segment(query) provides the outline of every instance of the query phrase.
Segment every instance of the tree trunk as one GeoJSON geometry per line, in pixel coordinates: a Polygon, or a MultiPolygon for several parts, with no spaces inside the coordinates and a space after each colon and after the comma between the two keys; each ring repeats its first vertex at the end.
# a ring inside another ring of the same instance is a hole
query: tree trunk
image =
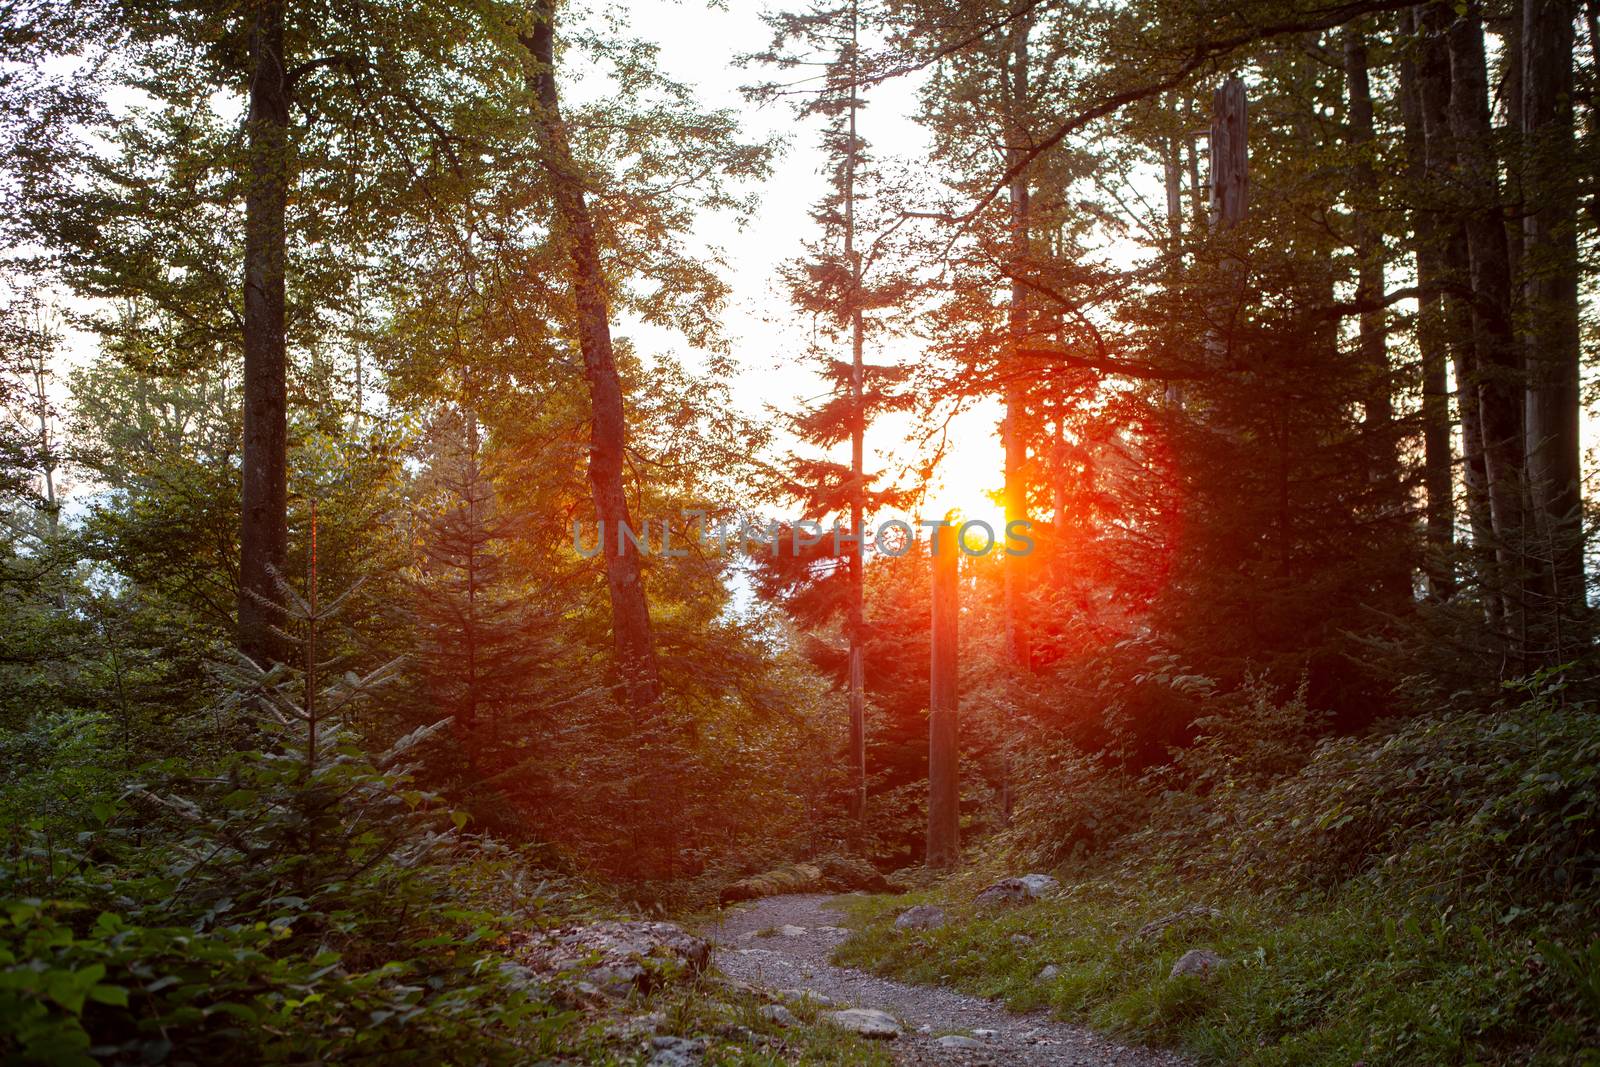
{"type": "Polygon", "coordinates": [[[1500,91],[1506,118],[1499,130],[1508,163],[1505,199],[1507,203],[1507,238],[1510,272],[1514,287],[1521,284],[1523,251],[1523,201],[1521,167],[1523,153],[1520,146],[1523,123],[1523,58],[1522,49],[1524,9],[1522,0],[1512,0],[1509,16],[1505,21],[1501,48],[1504,59],[1504,74],[1500,91]]]}
{"type": "MultiPolygon", "coordinates": [[[[1353,158],[1351,193],[1357,260],[1357,302],[1377,302],[1385,292],[1384,242],[1376,216],[1380,209],[1380,192],[1374,156],[1376,141],[1365,34],[1354,24],[1344,29],[1344,61],[1348,99],[1348,139],[1353,158]]],[[[1369,474],[1380,512],[1391,512],[1405,507],[1394,429],[1390,369],[1386,350],[1387,312],[1381,308],[1360,313],[1358,323],[1358,348],[1362,374],[1366,381],[1363,428],[1369,457],[1369,474]]],[[[1411,599],[1410,563],[1398,553],[1388,558],[1380,579],[1387,598],[1401,607],[1411,599]]]]}
{"type": "Polygon", "coordinates": [[[857,137],[859,63],[857,33],[857,7],[852,2],[851,15],[850,67],[851,71],[845,187],[845,254],[851,269],[850,311],[852,344],[851,397],[851,437],[852,459],[850,499],[850,521],[853,537],[850,561],[850,587],[847,625],[848,655],[849,775],[852,815],[858,821],[865,819],[867,795],[864,674],[864,564],[862,534],[864,519],[864,314],[861,301],[862,279],[862,260],[855,247],[855,177],[859,151],[857,137]]]}
{"type": "MultiPolygon", "coordinates": [[[[1026,480],[1027,447],[1024,423],[1027,403],[1023,380],[1026,369],[1019,351],[1028,343],[1032,327],[1023,273],[1029,269],[1031,226],[1030,189],[1026,174],[1019,172],[1009,185],[1012,284],[1008,312],[1009,353],[1006,360],[1003,399],[1005,411],[1002,432],[1004,455],[1004,516],[1008,531],[1012,522],[1029,520],[1029,487],[1026,480]]],[[[1009,99],[1007,167],[1016,166],[1028,148],[1030,103],[1028,38],[1033,24],[1030,15],[1016,21],[1004,67],[1008,80],[1009,99]]],[[[1007,556],[1002,567],[1005,650],[1012,665],[1020,673],[1028,670],[1031,659],[1027,616],[1023,593],[1023,556],[1007,556]]],[[[1001,741],[1000,820],[1009,824],[1013,803],[1009,753],[1001,741]]]]}
{"type": "Polygon", "coordinates": [[[286,220],[289,169],[288,92],[284,52],[285,0],[261,0],[252,6],[249,39],[251,69],[247,126],[248,170],[245,199],[243,429],[240,544],[239,645],[242,652],[263,666],[282,660],[285,650],[271,628],[279,621],[270,605],[279,602],[275,575],[281,574],[287,558],[287,462],[285,294],[286,220]]]}
{"type": "MultiPolygon", "coordinates": [[[[1495,542],[1479,400],[1477,359],[1470,306],[1471,264],[1465,227],[1456,209],[1431,202],[1426,207],[1438,221],[1425,232],[1435,256],[1445,329],[1454,365],[1463,443],[1463,473],[1469,522],[1472,532],[1474,565],[1482,592],[1486,624],[1497,634],[1504,630],[1505,606],[1495,575],[1495,542]]],[[[1455,188],[1458,162],[1449,120],[1451,90],[1449,53],[1440,26],[1431,24],[1427,8],[1410,8],[1409,28],[1419,45],[1415,68],[1417,101],[1425,138],[1427,182],[1425,187],[1430,193],[1455,188]]]]}
{"type": "MultiPolygon", "coordinates": [[[[1507,634],[1515,649],[1523,644],[1526,567],[1523,495],[1523,364],[1513,328],[1509,258],[1489,108],[1481,7],[1472,3],[1465,14],[1449,24],[1447,37],[1450,60],[1450,125],[1455,145],[1471,269],[1472,325],[1490,508],[1496,542],[1497,584],[1505,601],[1507,634]]],[[[1447,17],[1443,9],[1432,7],[1428,17],[1436,23],[1447,17]]]]}
{"type": "Polygon", "coordinates": [[[929,730],[929,816],[926,847],[926,865],[932,869],[950,869],[959,861],[958,694],[958,583],[960,550],[956,526],[936,527],[931,545],[931,640],[929,730]]]}
{"type": "Polygon", "coordinates": [[[1522,130],[1524,150],[1523,185],[1528,209],[1523,220],[1528,372],[1525,413],[1528,477],[1540,554],[1548,559],[1551,599],[1548,610],[1539,612],[1549,633],[1541,635],[1541,653],[1558,663],[1577,647],[1577,624],[1585,613],[1581,481],[1579,367],[1580,352],[1577,231],[1578,173],[1574,165],[1573,60],[1575,5],[1569,0],[1524,0],[1522,130]]]}
{"type": "MultiPolygon", "coordinates": [[[[1183,213],[1183,178],[1182,139],[1178,134],[1167,138],[1163,145],[1163,161],[1167,230],[1166,235],[1167,273],[1170,285],[1175,288],[1181,273],[1184,226],[1183,213]]],[[[1165,387],[1165,402],[1174,407],[1182,407],[1184,400],[1183,383],[1172,379],[1165,387]]]]}
{"type": "MultiPolygon", "coordinates": [[[[1004,387],[1004,492],[1006,523],[1028,519],[1028,487],[1024,478],[1027,455],[1024,423],[1026,400],[1022,383],[1024,368],[1018,351],[1027,344],[1030,327],[1027,291],[1020,277],[1027,268],[1031,228],[1029,189],[1027,178],[1020,174],[1010,183],[1012,279],[1008,326],[1012,349],[1004,387]]],[[[1027,149],[1029,98],[1028,40],[1032,19],[1021,18],[1013,31],[1009,60],[1011,114],[1007,165],[1013,167],[1027,149]]],[[[1019,566],[1022,556],[1009,556],[1005,561],[1003,579],[1006,646],[1013,662],[1026,668],[1030,656],[1019,566]]]]}
{"type": "MultiPolygon", "coordinates": [[[[1379,207],[1379,189],[1374,157],[1375,141],[1373,105],[1369,83],[1367,49],[1364,33],[1356,25],[1344,29],[1344,57],[1348,103],[1348,140],[1353,156],[1351,183],[1357,261],[1357,302],[1378,301],[1385,291],[1382,233],[1373,216],[1379,207]]],[[[1370,378],[1365,422],[1370,433],[1387,437],[1392,414],[1386,343],[1385,313],[1381,310],[1364,311],[1359,316],[1358,339],[1363,373],[1370,378]]],[[[1386,465],[1385,476],[1392,474],[1393,454],[1386,465]]]]}
{"type": "Polygon", "coordinates": [[[660,682],[638,548],[623,532],[631,523],[624,482],[626,431],[623,391],[613,352],[606,285],[582,177],[574,161],[559,105],[554,54],[554,0],[535,0],[533,29],[520,38],[532,60],[528,81],[535,95],[534,114],[541,140],[541,165],[548,179],[557,217],[569,247],[579,340],[592,405],[589,468],[588,473],[602,539],[616,655],[629,705],[639,711],[656,712],[660,706],[660,682]]]}
{"type": "MultiPolygon", "coordinates": [[[[1441,271],[1437,224],[1432,211],[1413,209],[1410,214],[1419,296],[1416,336],[1421,366],[1423,441],[1423,485],[1426,497],[1426,551],[1425,572],[1429,599],[1446,600],[1455,594],[1455,579],[1453,571],[1454,491],[1447,365],[1448,342],[1440,286],[1441,271]]],[[[1427,147],[1414,57],[1403,53],[1400,66],[1400,100],[1407,160],[1406,177],[1412,190],[1424,189],[1427,176],[1427,147]]]]}

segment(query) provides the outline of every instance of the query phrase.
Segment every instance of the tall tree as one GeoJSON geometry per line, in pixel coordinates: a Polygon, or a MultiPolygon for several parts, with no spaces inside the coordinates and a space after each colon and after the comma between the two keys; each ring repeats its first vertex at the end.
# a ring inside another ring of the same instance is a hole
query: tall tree
{"type": "MultiPolygon", "coordinates": [[[[1009,337],[1008,355],[1003,371],[1004,515],[1008,528],[1012,522],[1028,521],[1027,447],[1024,423],[1027,418],[1023,352],[1032,337],[1027,276],[1031,254],[1032,218],[1028,170],[1022,165],[1032,137],[1029,39],[1033,24],[1032,13],[1025,13],[1011,24],[1009,46],[1001,54],[1006,104],[1005,122],[1006,170],[1012,174],[1008,187],[1011,235],[1010,260],[1011,294],[1007,313],[1009,337]]],[[[1005,622],[1008,651],[1016,664],[1025,668],[1029,661],[1028,632],[1022,593],[1021,556],[1008,557],[1004,574],[1005,622]]]]}
{"type": "MultiPolygon", "coordinates": [[[[1437,233],[1438,227],[1434,213],[1424,208],[1410,211],[1410,244],[1416,271],[1419,293],[1415,336],[1421,367],[1423,442],[1423,486],[1426,498],[1426,528],[1427,550],[1424,567],[1429,597],[1446,600],[1456,592],[1453,555],[1455,514],[1453,461],[1448,376],[1448,340],[1437,233]]],[[[1412,199],[1427,186],[1427,145],[1417,81],[1417,60],[1412,49],[1404,49],[1400,57],[1399,98],[1404,134],[1405,167],[1403,174],[1412,199]]],[[[1409,23],[1409,12],[1403,16],[1403,23],[1409,23]]]]}
{"type": "Polygon", "coordinates": [[[1490,114],[1481,4],[1472,3],[1463,16],[1447,21],[1444,10],[1430,7],[1425,26],[1446,36],[1449,58],[1449,122],[1454,148],[1470,266],[1472,334],[1476,363],[1475,383],[1478,393],[1488,491],[1498,567],[1495,580],[1505,601],[1507,637],[1515,648],[1524,641],[1525,593],[1529,575],[1524,526],[1523,363],[1514,328],[1509,254],[1498,173],[1498,160],[1490,114]]]}
{"type": "Polygon", "coordinates": [[[926,855],[929,868],[954,868],[959,860],[959,812],[958,677],[959,579],[960,553],[955,526],[935,527],[930,543],[931,577],[929,731],[928,781],[929,791],[926,855]]]}
{"type": "MultiPolygon", "coordinates": [[[[863,818],[867,800],[867,631],[865,609],[867,518],[898,495],[893,488],[875,485],[879,473],[866,470],[865,430],[877,416],[902,404],[899,367],[867,362],[868,338],[884,330],[883,312],[903,306],[911,290],[909,280],[896,261],[898,220],[881,170],[860,130],[863,108],[862,37],[870,28],[860,0],[825,0],[802,10],[766,16],[774,38],[769,49],[751,58],[784,71],[802,65],[822,67],[819,88],[797,91],[775,83],[749,89],[754,99],[790,98],[798,117],[822,119],[828,190],[811,214],[821,233],[807,244],[807,255],[784,270],[794,305],[823,326],[824,342],[848,348],[848,359],[839,359],[825,348],[818,355],[829,390],[816,405],[804,408],[793,424],[798,437],[821,450],[849,442],[849,465],[803,456],[791,456],[785,494],[800,501],[807,520],[843,519],[846,535],[836,540],[831,533],[798,559],[842,558],[843,568],[806,592],[816,603],[799,611],[812,622],[841,614],[846,647],[845,682],[849,728],[847,756],[851,815],[863,818]]],[[[789,582],[794,558],[769,569],[777,581],[789,582]]]]}
{"type": "Polygon", "coordinates": [[[607,280],[601,265],[598,242],[585,191],[583,174],[574,157],[560,110],[555,47],[556,0],[539,0],[531,10],[532,26],[519,36],[529,55],[528,78],[533,97],[533,119],[541,141],[539,162],[549,183],[563,238],[568,245],[570,279],[577,312],[576,329],[591,400],[589,476],[597,519],[604,532],[603,549],[615,647],[628,701],[639,711],[656,712],[661,698],[660,680],[638,546],[623,534],[632,525],[624,480],[627,438],[623,391],[612,344],[607,280]]]}
{"type": "Polygon", "coordinates": [[[287,345],[285,322],[288,194],[291,178],[288,57],[285,51],[285,0],[256,0],[248,8],[249,55],[243,299],[244,399],[240,550],[239,639],[241,651],[264,665],[282,658],[272,627],[277,620],[272,609],[287,554],[287,345]]]}
{"type": "Polygon", "coordinates": [[[1564,659],[1580,640],[1576,628],[1586,610],[1582,525],[1579,369],[1580,352],[1577,214],[1580,175],[1574,162],[1573,55],[1576,5],[1568,0],[1523,0],[1520,64],[1523,159],[1521,173],[1527,203],[1522,226],[1527,365],[1526,446],[1529,490],[1534,511],[1535,553],[1548,562],[1549,599],[1539,653],[1557,662],[1564,659]]]}
{"type": "Polygon", "coordinates": [[[1453,364],[1462,437],[1463,478],[1477,580],[1481,588],[1487,626],[1503,636],[1507,614],[1505,593],[1496,573],[1497,542],[1491,508],[1479,372],[1480,360],[1475,331],[1474,292],[1467,228],[1463,220],[1456,142],[1450,123],[1452,89],[1449,50],[1439,26],[1428,10],[1420,6],[1409,11],[1409,28],[1415,35],[1416,95],[1425,143],[1427,188],[1434,195],[1425,203],[1435,213],[1435,225],[1417,233],[1433,256],[1453,364]]]}

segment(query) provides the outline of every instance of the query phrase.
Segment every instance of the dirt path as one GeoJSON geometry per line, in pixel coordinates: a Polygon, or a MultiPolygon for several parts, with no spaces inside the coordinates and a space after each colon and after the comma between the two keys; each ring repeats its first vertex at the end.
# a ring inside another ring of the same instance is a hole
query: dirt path
{"type": "Polygon", "coordinates": [[[1173,1053],[1120,1046],[1088,1030],[1052,1021],[1044,1014],[1012,1015],[1000,1003],[933,987],[907,985],[829,963],[830,952],[847,936],[836,913],[823,907],[833,896],[815,894],[770,897],[727,911],[722,927],[708,932],[716,943],[715,962],[728,976],[775,990],[808,990],[849,1007],[878,1009],[897,1017],[905,1025],[903,1034],[890,1045],[899,1061],[912,1064],[1041,1064],[1095,1067],[1182,1067],[1187,1061],[1173,1053]],[[969,1035],[979,1047],[954,1048],[938,1045],[938,1037],[952,1034],[969,1035]],[[767,937],[762,931],[780,931],[767,937]]]}

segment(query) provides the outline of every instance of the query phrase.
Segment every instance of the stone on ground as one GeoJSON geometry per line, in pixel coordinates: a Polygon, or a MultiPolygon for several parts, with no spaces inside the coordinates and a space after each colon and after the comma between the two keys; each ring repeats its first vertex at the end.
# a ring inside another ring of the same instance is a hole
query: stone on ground
{"type": "Polygon", "coordinates": [[[639,1039],[653,1034],[667,1025],[668,1020],[664,1013],[654,1012],[627,1018],[609,1027],[608,1032],[614,1036],[626,1040],[639,1039]]]}
{"type": "Polygon", "coordinates": [[[969,1037],[958,1035],[949,1035],[939,1038],[934,1042],[937,1046],[948,1049],[973,1050],[985,1050],[987,1046],[982,1042],[969,1037]]]}
{"type": "Polygon", "coordinates": [[[787,1007],[781,1004],[770,1004],[761,1006],[759,1013],[763,1018],[782,1027],[790,1027],[799,1025],[799,1020],[787,1007]]]}
{"type": "Polygon", "coordinates": [[[1053,964],[1046,964],[1037,974],[1035,980],[1042,983],[1051,981],[1058,977],[1062,972],[1060,966],[1053,964]]]}
{"type": "Polygon", "coordinates": [[[934,905],[922,904],[908,908],[897,916],[894,923],[896,928],[906,930],[931,929],[943,926],[946,921],[946,915],[942,909],[934,905]]]}
{"type": "Polygon", "coordinates": [[[1201,977],[1208,977],[1214,972],[1226,965],[1228,961],[1209,949],[1194,949],[1187,952],[1176,961],[1169,975],[1169,979],[1187,975],[1201,977]]]}
{"type": "Polygon", "coordinates": [[[974,899],[974,903],[981,907],[1024,904],[1036,901],[1060,888],[1056,878],[1042,874],[1029,874],[1024,876],[1002,879],[980,891],[974,899]]]}
{"type": "Polygon", "coordinates": [[[574,928],[559,928],[527,943],[523,956],[534,969],[544,973],[564,973],[611,996],[624,996],[635,990],[648,991],[678,973],[698,973],[706,967],[711,955],[711,944],[672,923],[653,921],[607,921],[574,928]]]}
{"type": "Polygon", "coordinates": [[[787,937],[797,937],[804,936],[807,928],[786,924],[778,928],[777,932],[780,936],[787,937]]]}
{"type": "Polygon", "coordinates": [[[670,1036],[658,1036],[651,1039],[652,1054],[648,1062],[648,1067],[693,1067],[701,1062],[704,1054],[704,1044],[700,1041],[670,1036]]]}
{"type": "Polygon", "coordinates": [[[883,1039],[895,1039],[902,1033],[899,1024],[893,1017],[882,1011],[871,1009],[852,1008],[828,1013],[823,1017],[825,1021],[834,1026],[868,1038],[883,1039]]]}

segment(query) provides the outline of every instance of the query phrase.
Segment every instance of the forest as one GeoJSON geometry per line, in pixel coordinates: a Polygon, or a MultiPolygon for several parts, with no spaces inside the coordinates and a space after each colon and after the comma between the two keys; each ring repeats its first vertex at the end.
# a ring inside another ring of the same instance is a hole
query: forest
{"type": "Polygon", "coordinates": [[[1327,1064],[1600,1064],[1600,496],[1593,489],[1600,332],[1600,4],[1576,0],[4,0],[0,22],[0,1059],[9,1064],[1327,1064]]]}

